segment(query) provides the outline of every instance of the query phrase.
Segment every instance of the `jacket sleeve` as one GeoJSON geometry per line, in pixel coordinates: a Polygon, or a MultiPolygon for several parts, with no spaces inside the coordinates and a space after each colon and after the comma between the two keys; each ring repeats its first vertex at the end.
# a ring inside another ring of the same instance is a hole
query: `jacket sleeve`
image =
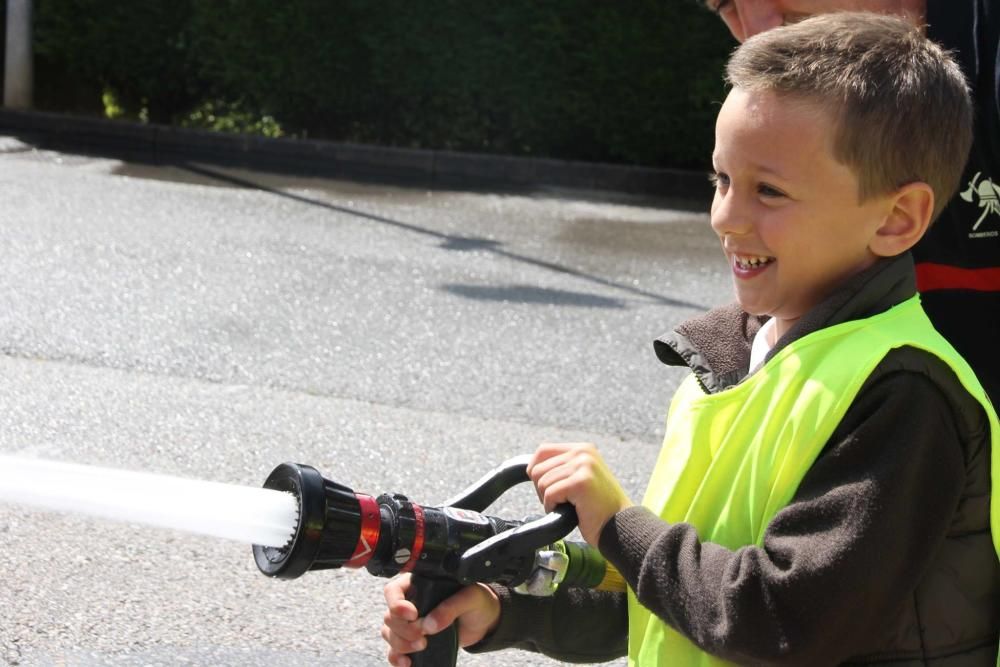
{"type": "Polygon", "coordinates": [[[627,651],[627,606],[625,594],[576,589],[563,589],[550,599],[513,594],[508,588],[494,586],[501,600],[501,621],[494,633],[480,642],[465,649],[474,653],[510,648],[518,648],[544,654],[561,661],[574,663],[603,662],[624,656],[627,651]]]}
{"type": "Polygon", "coordinates": [[[887,629],[879,625],[907,600],[946,534],[961,497],[965,476],[964,451],[948,400],[935,383],[916,372],[892,372],[870,381],[858,396],[821,455],[803,479],[793,500],[768,524],[762,547],[750,546],[734,551],[700,540],[690,524],[668,524],[643,507],[634,507],[615,515],[602,532],[599,545],[605,557],[618,568],[641,603],[704,650],[737,663],[834,665],[856,654],[887,629]]]}

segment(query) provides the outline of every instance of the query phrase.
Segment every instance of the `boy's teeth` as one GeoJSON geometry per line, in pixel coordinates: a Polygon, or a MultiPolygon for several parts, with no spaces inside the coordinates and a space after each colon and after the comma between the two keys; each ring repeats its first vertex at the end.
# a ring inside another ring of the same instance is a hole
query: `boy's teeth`
{"type": "Polygon", "coordinates": [[[742,268],[754,268],[771,262],[773,258],[763,257],[736,257],[735,259],[737,264],[742,268]]]}

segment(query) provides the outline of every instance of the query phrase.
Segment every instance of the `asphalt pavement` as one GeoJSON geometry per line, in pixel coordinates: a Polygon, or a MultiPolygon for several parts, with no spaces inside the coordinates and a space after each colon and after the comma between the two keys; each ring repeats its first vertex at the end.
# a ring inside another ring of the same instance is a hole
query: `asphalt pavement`
{"type": "MultiPolygon", "coordinates": [[[[594,441],[636,501],[656,454],[667,402],[683,373],[657,363],[650,342],[673,324],[730,298],[729,277],[704,213],[666,202],[610,201],[596,193],[541,191],[528,195],[413,190],[234,170],[191,163],[153,167],[44,151],[6,139],[0,149],[0,452],[254,485],[282,460],[300,461],[361,492],[399,491],[424,504],[440,502],[503,460],[545,441],[594,441]]],[[[382,665],[381,580],[356,571],[314,572],[293,581],[273,581],[257,573],[247,544],[0,504],[0,539],[5,547],[0,594],[0,663],[27,665],[382,665]]],[[[512,650],[493,656],[462,655],[459,665],[554,665],[554,660],[512,650]]],[[[536,498],[523,486],[501,499],[490,512],[513,518],[540,511],[536,498]]]]}

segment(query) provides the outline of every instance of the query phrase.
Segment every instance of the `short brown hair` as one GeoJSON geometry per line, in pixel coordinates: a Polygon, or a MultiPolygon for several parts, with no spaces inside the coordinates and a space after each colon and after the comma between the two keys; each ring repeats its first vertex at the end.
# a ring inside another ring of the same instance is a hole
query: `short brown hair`
{"type": "Polygon", "coordinates": [[[922,181],[931,186],[935,195],[934,219],[956,192],[972,141],[973,113],[967,82],[958,66],[941,47],[924,37],[918,28],[900,18],[861,12],[842,12],[816,16],[751,37],[735,51],[727,66],[727,81],[735,87],[755,91],[771,91],[812,100],[832,109],[837,120],[834,137],[834,158],[854,170],[860,182],[859,200],[891,192],[908,183],[922,181]]]}

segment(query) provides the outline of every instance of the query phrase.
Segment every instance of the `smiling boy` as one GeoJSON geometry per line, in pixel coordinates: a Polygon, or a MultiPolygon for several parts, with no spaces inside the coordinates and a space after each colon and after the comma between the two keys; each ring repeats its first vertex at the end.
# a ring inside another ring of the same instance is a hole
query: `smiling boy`
{"type": "Polygon", "coordinates": [[[703,0],[705,6],[720,17],[734,37],[741,42],[757,34],[819,14],[841,11],[866,11],[904,17],[950,53],[963,71],[972,89],[976,120],[973,145],[961,179],[962,186],[945,207],[937,222],[912,250],[922,304],[933,324],[972,366],[994,404],[1000,404],[1000,358],[995,349],[1000,336],[1000,206],[996,195],[1000,172],[1000,142],[995,140],[1000,130],[1000,6],[999,0],[703,0]]]}
{"type": "Polygon", "coordinates": [[[912,182],[891,193],[860,201],[858,180],[852,169],[833,158],[832,114],[815,101],[787,99],[766,88],[758,91],[737,86],[728,96],[718,116],[716,145],[713,158],[716,193],[710,220],[731,266],[738,303],[746,313],[769,316],[770,345],[789,331],[793,324],[848,278],[872,266],[880,256],[897,255],[921,235],[929,218],[934,195],[926,183],[912,182]]]}
{"type": "Polygon", "coordinates": [[[461,641],[477,651],[517,646],[576,662],[606,660],[627,652],[630,665],[804,665],[851,664],[956,667],[996,665],[1000,619],[1000,503],[990,494],[991,476],[999,478],[1000,423],[974,373],[931,325],[920,305],[910,251],[955,191],[971,140],[972,112],[966,84],[956,65],[909,23],[879,15],[842,13],[813,18],[751,38],[733,56],[726,71],[733,87],[719,113],[713,157],[716,192],[710,219],[730,266],[738,302],[685,322],[655,343],[660,361],[692,370],[671,402],[664,443],[640,507],[631,502],[593,445],[547,444],[537,450],[528,470],[547,509],[566,501],[576,506],[582,536],[615,565],[629,586],[628,594],[568,590],[546,600],[525,599],[499,587],[468,586],[421,620],[405,597],[407,579],[389,583],[383,635],[390,644],[389,661],[402,666],[428,633],[459,619],[461,641]]]}

